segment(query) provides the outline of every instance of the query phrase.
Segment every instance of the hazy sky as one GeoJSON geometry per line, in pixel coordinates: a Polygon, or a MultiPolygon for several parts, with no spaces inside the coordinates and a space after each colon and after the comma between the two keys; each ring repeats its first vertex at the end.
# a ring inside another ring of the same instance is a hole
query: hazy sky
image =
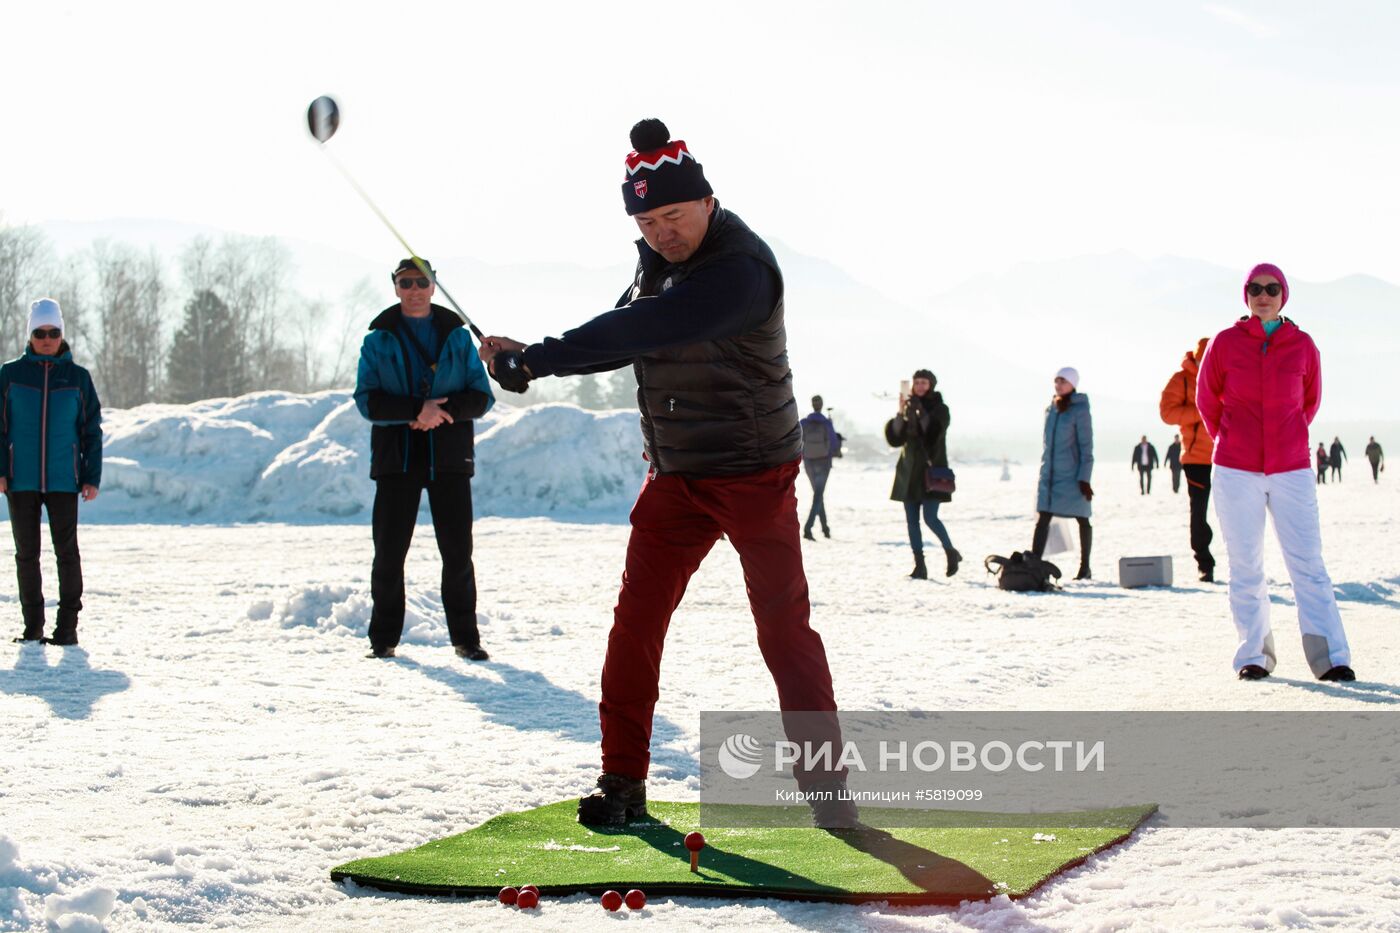
{"type": "Polygon", "coordinates": [[[918,297],[1021,259],[1048,259],[1124,248],[1146,255],[1179,254],[1241,267],[1266,256],[1302,278],[1325,279],[1361,270],[1400,282],[1395,226],[1400,206],[1400,15],[1390,3],[868,3],[411,3],[405,16],[388,3],[0,3],[6,37],[0,55],[0,208],[11,222],[151,217],[306,238],[371,256],[398,257],[399,248],[309,140],[304,108],[323,92],[339,99],[344,122],[331,146],[423,255],[466,254],[495,262],[558,260],[600,265],[626,260],[634,232],[619,195],[631,123],[657,115],[691,145],[720,197],[761,233],[833,262],[895,296],[918,297]]]}

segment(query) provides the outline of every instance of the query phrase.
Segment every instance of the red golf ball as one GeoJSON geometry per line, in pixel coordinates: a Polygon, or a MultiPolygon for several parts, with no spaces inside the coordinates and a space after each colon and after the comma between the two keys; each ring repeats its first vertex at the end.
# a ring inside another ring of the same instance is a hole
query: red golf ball
{"type": "Polygon", "coordinates": [[[687,834],[684,838],[684,844],[687,849],[693,852],[697,852],[702,849],[706,844],[705,838],[698,830],[687,834]]]}
{"type": "Polygon", "coordinates": [[[600,903],[603,908],[610,912],[618,911],[623,903],[623,897],[617,892],[613,890],[609,890],[604,892],[600,898],[600,903]]]}
{"type": "Polygon", "coordinates": [[[633,889],[628,891],[624,898],[627,907],[632,910],[641,910],[646,904],[646,896],[644,892],[638,889],[633,889]]]}
{"type": "Polygon", "coordinates": [[[539,900],[539,896],[536,890],[530,890],[528,887],[521,890],[517,896],[516,905],[522,909],[531,909],[537,907],[539,900]]]}
{"type": "Polygon", "coordinates": [[[533,884],[525,884],[520,889],[521,892],[528,891],[533,892],[538,898],[539,894],[539,890],[537,886],[533,884]]]}
{"type": "Polygon", "coordinates": [[[502,888],[498,895],[498,899],[502,904],[509,905],[516,905],[519,892],[513,887],[508,886],[502,888]]]}

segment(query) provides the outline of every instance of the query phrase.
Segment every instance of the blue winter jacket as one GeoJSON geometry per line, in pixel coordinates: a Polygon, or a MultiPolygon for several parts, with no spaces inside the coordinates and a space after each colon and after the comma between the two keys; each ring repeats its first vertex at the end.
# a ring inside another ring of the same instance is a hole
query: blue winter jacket
{"type": "Polygon", "coordinates": [[[1036,510],[1060,516],[1091,517],[1091,503],[1083,495],[1077,484],[1090,481],[1094,462],[1092,424],[1089,401],[1086,395],[1076,392],[1070,395],[1070,406],[1062,413],[1053,402],[1047,409],[1044,430],[1044,443],[1036,510]]]}
{"type": "Polygon", "coordinates": [[[474,474],[474,426],[471,420],[485,414],[495,402],[489,379],[469,332],[454,312],[433,304],[432,315],[441,348],[433,369],[433,379],[427,397],[412,385],[409,354],[418,352],[403,331],[401,305],[393,305],[375,318],[362,344],[354,396],[359,412],[371,422],[371,478],[408,472],[415,456],[426,456],[430,479],[440,472],[474,474]],[[454,420],[426,433],[426,441],[408,426],[418,415],[426,398],[446,398],[443,407],[454,420]]]}
{"type": "Polygon", "coordinates": [[[66,340],[56,356],[40,356],[30,347],[23,356],[0,367],[0,455],[10,491],[77,493],[83,485],[100,486],[102,459],[101,405],[88,370],[74,363],[66,340]]]}

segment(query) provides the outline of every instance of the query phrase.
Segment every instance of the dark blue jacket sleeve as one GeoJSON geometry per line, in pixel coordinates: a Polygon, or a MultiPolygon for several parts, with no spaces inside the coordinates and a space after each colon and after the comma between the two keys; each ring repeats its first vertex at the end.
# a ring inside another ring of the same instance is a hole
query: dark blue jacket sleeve
{"type": "Polygon", "coordinates": [[[9,478],[11,468],[9,431],[10,413],[9,407],[10,367],[6,365],[0,368],[0,406],[4,406],[0,413],[0,477],[9,478]]]}
{"type": "Polygon", "coordinates": [[[103,433],[101,425],[101,404],[90,374],[84,371],[84,384],[82,422],[80,426],[80,445],[81,457],[79,481],[80,485],[100,486],[102,469],[102,451],[103,433]]]}
{"type": "Polygon", "coordinates": [[[571,375],[616,369],[639,356],[672,347],[738,336],[763,323],[772,312],[779,292],[776,273],[758,259],[740,254],[709,263],[679,284],[657,296],[638,298],[557,337],[526,347],[523,360],[533,376],[571,375]]]}

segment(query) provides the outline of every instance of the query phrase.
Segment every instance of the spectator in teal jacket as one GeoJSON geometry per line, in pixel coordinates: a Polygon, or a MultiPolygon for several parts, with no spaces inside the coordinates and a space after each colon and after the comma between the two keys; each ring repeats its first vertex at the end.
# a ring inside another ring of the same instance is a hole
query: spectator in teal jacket
{"type": "Polygon", "coordinates": [[[1091,579],[1090,558],[1092,545],[1091,504],[1093,493],[1090,483],[1094,462],[1092,422],[1088,396],[1077,391],[1080,376],[1074,367],[1063,367],[1054,380],[1055,394],[1047,410],[1043,433],[1043,450],[1036,504],[1038,519],[1033,538],[1032,553],[1037,557],[1042,556],[1047,545],[1050,522],[1053,517],[1074,517],[1079,525],[1081,560],[1076,580],[1091,579]]]}
{"type": "Polygon", "coordinates": [[[31,304],[28,323],[30,338],[24,356],[0,366],[0,460],[4,465],[0,491],[6,495],[15,547],[19,595],[24,627],[22,635],[15,641],[75,645],[83,587],[77,535],[78,498],[89,501],[97,497],[101,476],[102,454],[101,405],[88,370],[75,364],[64,333],[61,309],[58,302],[45,297],[31,304]],[[59,577],[59,605],[53,638],[44,639],[45,617],[39,556],[41,508],[47,512],[59,577]]]}
{"type": "Polygon", "coordinates": [[[391,275],[399,301],[376,316],[362,344],[354,399],[361,414],[372,423],[370,473],[376,484],[372,521],[375,554],[371,576],[372,611],[368,634],[373,658],[393,658],[402,633],[405,612],[404,567],[424,491],[427,495],[442,561],[442,602],[450,637],[457,656],[482,662],[490,657],[481,645],[476,619],[477,594],[473,560],[471,478],[474,473],[474,420],[485,414],[495,402],[489,381],[469,331],[454,312],[432,303],[436,278],[426,259],[412,257],[401,261],[391,275]]]}

